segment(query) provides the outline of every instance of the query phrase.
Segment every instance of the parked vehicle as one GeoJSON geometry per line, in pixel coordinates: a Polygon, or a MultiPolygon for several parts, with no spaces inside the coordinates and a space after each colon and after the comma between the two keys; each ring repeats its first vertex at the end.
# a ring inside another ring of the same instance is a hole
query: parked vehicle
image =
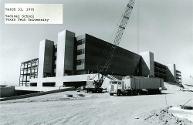
{"type": "Polygon", "coordinates": [[[164,84],[163,79],[157,78],[140,77],[126,77],[121,80],[114,80],[110,81],[110,95],[112,95],[117,94],[118,96],[121,95],[136,95],[141,93],[145,91],[149,94],[156,93],[154,94],[161,93],[161,91],[164,86],[164,84]]]}

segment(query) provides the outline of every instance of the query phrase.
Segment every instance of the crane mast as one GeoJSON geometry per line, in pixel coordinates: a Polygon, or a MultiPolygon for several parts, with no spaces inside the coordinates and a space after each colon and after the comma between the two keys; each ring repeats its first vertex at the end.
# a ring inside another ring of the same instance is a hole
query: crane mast
{"type": "Polygon", "coordinates": [[[106,61],[106,62],[103,67],[98,71],[101,72],[106,72],[108,69],[110,65],[113,58],[116,47],[120,44],[121,40],[127,25],[130,18],[131,14],[132,11],[134,6],[135,0],[130,0],[126,7],[124,12],[121,18],[120,25],[119,23],[118,28],[115,34],[113,42],[113,45],[116,45],[114,46],[112,46],[111,51],[111,53],[109,57],[106,61]]]}

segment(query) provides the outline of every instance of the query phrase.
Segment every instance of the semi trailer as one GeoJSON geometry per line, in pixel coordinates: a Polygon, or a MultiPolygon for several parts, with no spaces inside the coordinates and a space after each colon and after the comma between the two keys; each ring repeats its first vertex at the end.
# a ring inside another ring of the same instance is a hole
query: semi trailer
{"type": "Polygon", "coordinates": [[[157,78],[141,77],[128,77],[128,76],[120,80],[114,80],[110,81],[110,95],[112,95],[116,94],[117,96],[122,95],[135,95],[140,94],[145,92],[149,94],[153,94],[152,93],[156,94],[161,93],[161,91],[164,86],[164,84],[163,79],[157,78]]]}

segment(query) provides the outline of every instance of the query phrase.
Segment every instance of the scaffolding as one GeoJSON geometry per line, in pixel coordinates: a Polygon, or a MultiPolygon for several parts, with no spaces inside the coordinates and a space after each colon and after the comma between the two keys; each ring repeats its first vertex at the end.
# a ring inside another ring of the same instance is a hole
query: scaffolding
{"type": "Polygon", "coordinates": [[[20,86],[25,86],[23,85],[28,86],[29,86],[30,79],[33,78],[37,78],[38,76],[38,62],[39,64],[38,58],[34,58],[36,59],[29,60],[21,63],[20,70],[19,85],[20,86]]]}

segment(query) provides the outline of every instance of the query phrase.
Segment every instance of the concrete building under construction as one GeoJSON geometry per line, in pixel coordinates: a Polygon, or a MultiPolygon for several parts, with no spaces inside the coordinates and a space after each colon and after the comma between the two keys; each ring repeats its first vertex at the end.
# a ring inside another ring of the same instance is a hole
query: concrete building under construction
{"type": "Polygon", "coordinates": [[[138,54],[134,53],[130,51],[114,45],[90,35],[86,34],[80,36],[76,36],[75,33],[65,30],[58,33],[58,40],[56,45],[53,41],[47,39],[40,41],[39,52],[39,57],[35,59],[29,60],[21,63],[20,71],[19,86],[50,86],[54,87],[58,86],[78,84],[83,85],[89,78],[98,73],[101,74],[108,74],[118,76],[128,76],[126,75],[134,76],[157,77],[162,78],[168,82],[177,83],[177,84],[181,83],[181,71],[177,70],[175,64],[166,66],[154,60],[154,54],[151,52],[146,52],[138,54]],[[116,47],[114,54],[108,69],[104,71],[100,70],[104,65],[108,58],[111,53],[111,47],[116,47]]]}

